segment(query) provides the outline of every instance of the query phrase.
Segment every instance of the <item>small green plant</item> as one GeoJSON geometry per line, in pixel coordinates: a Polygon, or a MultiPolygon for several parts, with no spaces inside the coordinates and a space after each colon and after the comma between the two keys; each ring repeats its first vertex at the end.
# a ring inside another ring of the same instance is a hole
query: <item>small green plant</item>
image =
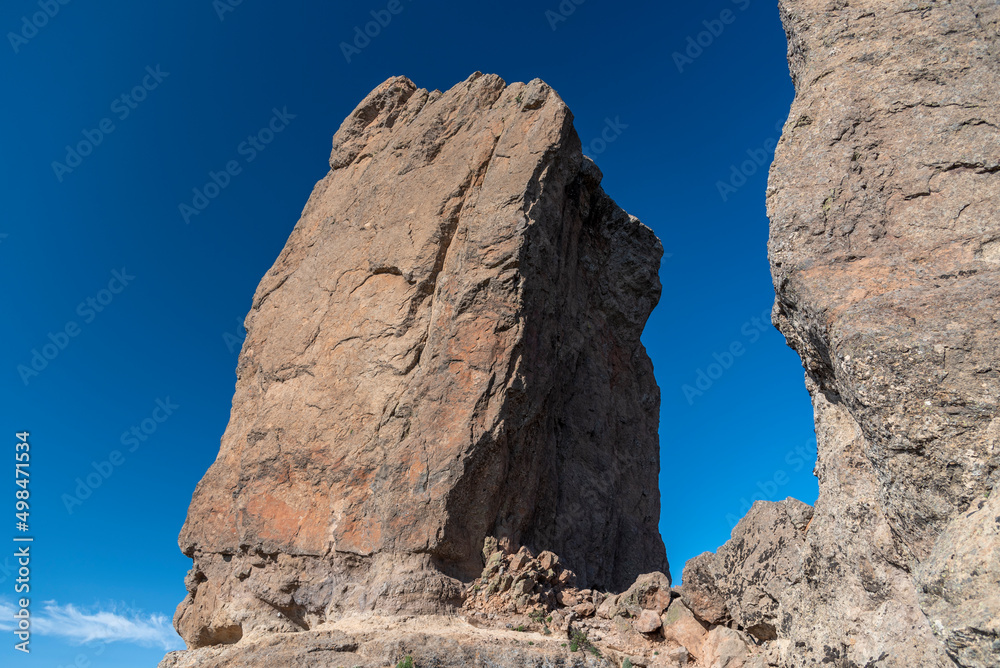
{"type": "Polygon", "coordinates": [[[414,664],[412,656],[408,655],[405,657],[396,664],[396,668],[414,668],[414,664]]]}
{"type": "Polygon", "coordinates": [[[518,104],[521,104],[523,99],[522,96],[523,95],[519,93],[516,97],[515,99],[518,104]]]}
{"type": "Polygon", "coordinates": [[[633,668],[633,665],[629,657],[627,657],[623,660],[622,664],[622,668],[633,668]]]}
{"type": "Polygon", "coordinates": [[[551,615],[546,616],[545,610],[537,610],[529,614],[529,618],[536,622],[542,626],[542,631],[544,635],[551,635],[551,631],[548,625],[553,620],[551,615]]]}
{"type": "Polygon", "coordinates": [[[599,657],[601,656],[600,652],[591,642],[586,633],[578,629],[574,629],[571,634],[570,641],[570,651],[575,652],[582,649],[584,651],[590,651],[594,656],[599,657]]]}
{"type": "Polygon", "coordinates": [[[534,642],[529,640],[528,645],[534,645],[534,642]]]}
{"type": "Polygon", "coordinates": [[[526,632],[527,630],[525,626],[523,625],[519,625],[516,629],[516,631],[521,632],[526,632]]]}

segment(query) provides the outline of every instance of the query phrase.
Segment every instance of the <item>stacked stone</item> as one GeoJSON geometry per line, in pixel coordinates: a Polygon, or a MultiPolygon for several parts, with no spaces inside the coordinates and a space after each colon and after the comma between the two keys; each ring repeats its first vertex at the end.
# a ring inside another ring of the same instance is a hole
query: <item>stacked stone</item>
{"type": "Polygon", "coordinates": [[[485,565],[481,577],[474,581],[466,590],[465,608],[485,613],[518,614],[542,611],[546,612],[570,605],[584,612],[589,608],[591,616],[596,609],[593,591],[575,589],[576,576],[573,571],[562,566],[557,555],[549,551],[543,551],[536,556],[526,547],[521,547],[517,552],[511,553],[494,538],[488,538],[483,550],[485,565]]]}

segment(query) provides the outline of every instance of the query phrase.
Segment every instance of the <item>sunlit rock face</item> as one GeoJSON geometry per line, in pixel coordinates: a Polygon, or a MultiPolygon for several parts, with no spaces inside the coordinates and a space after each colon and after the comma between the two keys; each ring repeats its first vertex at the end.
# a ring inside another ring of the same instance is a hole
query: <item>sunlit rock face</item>
{"type": "Polygon", "coordinates": [[[798,506],[756,505],[720,552],[689,563],[684,575],[686,598],[697,614],[732,619],[776,647],[776,666],[1000,666],[1000,516],[996,496],[1000,459],[1000,211],[1000,4],[983,0],[943,3],[783,0],[779,3],[789,40],[789,61],[797,94],[771,169],[767,198],[771,227],[769,253],[777,296],[773,320],[803,360],[816,417],[820,495],[808,522],[798,506]]]}
{"type": "Polygon", "coordinates": [[[623,591],[640,573],[669,569],[660,535],[658,418],[659,392],[640,334],[660,294],[658,271],[663,246],[650,230],[618,207],[600,188],[601,172],[582,153],[570,112],[556,93],[540,81],[507,85],[497,76],[477,74],[446,92],[421,90],[401,76],[377,87],[344,122],[334,138],[329,173],[317,184],[283,251],[258,288],[248,317],[231,417],[217,459],[196,489],[179,543],[194,564],[174,623],[190,647],[233,643],[254,634],[305,630],[351,612],[438,613],[460,605],[460,585],[481,574],[483,540],[489,535],[509,546],[556,551],[583,586],[623,591]]]}

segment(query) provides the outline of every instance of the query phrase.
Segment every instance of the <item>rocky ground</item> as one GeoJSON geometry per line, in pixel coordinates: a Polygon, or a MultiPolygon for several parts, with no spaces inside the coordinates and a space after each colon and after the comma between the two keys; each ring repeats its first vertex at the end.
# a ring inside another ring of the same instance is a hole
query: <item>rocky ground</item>
{"type": "Polygon", "coordinates": [[[160,664],[160,668],[250,668],[260,666],[285,666],[390,668],[410,656],[415,667],[504,666],[526,667],[579,666],[673,668],[765,668],[781,645],[761,649],[750,635],[728,626],[707,623],[693,614],[665,574],[656,572],[640,576],[634,585],[619,595],[576,587],[576,574],[562,566],[558,556],[549,551],[534,555],[525,547],[511,553],[489,538],[484,549],[485,568],[480,576],[465,588],[461,612],[447,616],[349,616],[310,631],[288,634],[266,634],[246,638],[235,645],[172,653],[160,664]]]}

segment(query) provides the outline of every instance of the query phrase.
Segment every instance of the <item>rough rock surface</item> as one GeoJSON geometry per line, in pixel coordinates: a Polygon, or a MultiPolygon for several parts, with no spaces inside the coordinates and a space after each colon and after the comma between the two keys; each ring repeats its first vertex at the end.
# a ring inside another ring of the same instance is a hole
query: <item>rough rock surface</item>
{"type": "Polygon", "coordinates": [[[653,232],[618,207],[600,188],[601,172],[582,153],[569,111],[557,94],[541,81],[506,86],[499,76],[476,74],[445,93],[424,91],[400,76],[377,87],[344,122],[333,140],[329,174],[317,184],[283,251],[256,291],[247,321],[231,416],[217,459],[195,491],[179,546],[194,561],[174,624],[191,648],[236,642],[256,635],[310,630],[348,613],[439,613],[461,605],[462,585],[481,573],[483,538],[495,535],[506,546],[555,551],[583,587],[622,591],[641,573],[669,570],[658,530],[658,389],[639,335],[660,293],[658,267],[663,248],[653,232]]]}
{"type": "Polygon", "coordinates": [[[225,645],[171,653],[159,664],[159,668],[390,668],[409,656],[415,666],[435,666],[439,668],[551,668],[555,666],[570,668],[615,668],[608,658],[581,651],[571,652],[565,640],[514,631],[486,632],[460,622],[425,617],[418,620],[389,621],[370,619],[366,630],[354,628],[267,635],[233,645],[225,645]]]}
{"type": "Polygon", "coordinates": [[[954,2],[780,0],[796,97],[771,170],[767,199],[771,228],[769,253],[777,296],[773,320],[803,360],[816,417],[820,494],[807,527],[802,527],[803,508],[789,512],[789,503],[756,505],[716,556],[702,557],[685,568],[685,601],[714,622],[723,614],[761,639],[771,635],[776,666],[891,667],[1000,666],[1000,513],[990,493],[998,483],[1000,456],[1000,212],[1000,6],[994,0],[962,0],[954,2]]]}
{"type": "Polygon", "coordinates": [[[487,561],[481,577],[465,586],[463,608],[450,615],[401,615],[355,614],[327,620],[315,628],[294,633],[259,633],[246,636],[236,643],[214,645],[167,654],[159,668],[254,668],[272,666],[391,668],[409,655],[415,666],[502,668],[550,668],[559,667],[617,668],[629,662],[637,668],[765,668],[767,657],[744,631],[699,621],[670,587],[670,578],[659,571],[642,575],[621,595],[574,587],[574,574],[561,566],[559,557],[548,550],[535,556],[525,546],[512,553],[499,541],[490,536],[482,549],[487,561]]]}

